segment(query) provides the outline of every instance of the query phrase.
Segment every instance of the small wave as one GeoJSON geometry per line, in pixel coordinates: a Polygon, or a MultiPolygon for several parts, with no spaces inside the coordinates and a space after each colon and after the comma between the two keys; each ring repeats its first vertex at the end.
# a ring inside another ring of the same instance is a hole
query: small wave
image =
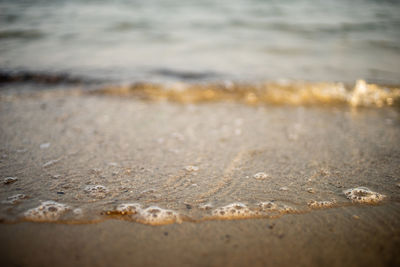
{"type": "Polygon", "coordinates": [[[152,83],[137,83],[126,86],[112,86],[104,88],[91,92],[97,94],[101,94],[125,96],[133,96],[149,100],[167,100],[182,103],[195,103],[224,101],[239,102],[252,105],[262,104],[289,105],[343,105],[372,107],[395,106],[400,105],[400,88],[381,86],[373,84],[369,84],[362,80],[358,80],[353,89],[346,88],[345,84],[339,83],[331,83],[327,82],[323,83],[301,82],[271,82],[259,84],[241,84],[228,82],[224,83],[212,83],[200,84],[178,83],[170,85],[164,85],[152,83]]]}
{"type": "Polygon", "coordinates": [[[54,85],[59,84],[87,84],[95,82],[99,81],[86,78],[74,76],[66,73],[49,73],[45,72],[19,71],[14,71],[0,70],[0,84],[15,83],[33,83],[54,85]]]}

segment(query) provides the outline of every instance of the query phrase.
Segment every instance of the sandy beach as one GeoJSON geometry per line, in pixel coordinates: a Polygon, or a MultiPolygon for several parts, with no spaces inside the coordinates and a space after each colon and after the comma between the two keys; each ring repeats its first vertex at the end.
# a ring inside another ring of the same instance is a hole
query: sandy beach
{"type": "Polygon", "coordinates": [[[235,0],[223,1],[169,0],[138,1],[134,0],[56,0],[27,1],[1,0],[0,8],[0,266],[118,266],[282,266],[286,267],[353,266],[400,266],[400,2],[372,0],[301,1],[235,0]]]}
{"type": "Polygon", "coordinates": [[[45,91],[32,94],[3,94],[0,107],[1,133],[1,218],[0,233],[2,266],[142,266],[146,265],[161,266],[366,266],[394,266],[400,263],[398,251],[400,239],[399,179],[400,149],[399,115],[395,107],[354,107],[343,105],[247,105],[230,100],[195,103],[172,102],[164,100],[150,101],[124,95],[95,94],[70,91],[45,91]]]}

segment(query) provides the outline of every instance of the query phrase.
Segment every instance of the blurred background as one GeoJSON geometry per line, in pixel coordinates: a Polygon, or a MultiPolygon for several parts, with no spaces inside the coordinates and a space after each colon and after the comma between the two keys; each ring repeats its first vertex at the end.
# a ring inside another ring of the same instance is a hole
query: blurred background
{"type": "Polygon", "coordinates": [[[121,82],[147,81],[158,82],[176,81],[197,82],[220,80],[259,81],[285,79],[353,82],[360,77],[372,83],[398,84],[400,79],[400,1],[364,0],[337,0],[333,1],[299,0],[274,1],[270,0],[128,0],[38,0],[34,1],[0,0],[0,70],[3,74],[11,72],[39,73],[65,73],[93,79],[121,82]]]}

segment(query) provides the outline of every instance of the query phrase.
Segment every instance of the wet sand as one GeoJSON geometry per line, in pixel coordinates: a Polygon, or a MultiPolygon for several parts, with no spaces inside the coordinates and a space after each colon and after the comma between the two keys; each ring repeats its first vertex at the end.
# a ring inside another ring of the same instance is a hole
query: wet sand
{"type": "Polygon", "coordinates": [[[399,203],[386,206],[355,207],[324,210],[304,215],[290,215],[277,219],[262,219],[175,224],[155,227],[135,223],[111,220],[99,224],[79,225],[24,223],[12,225],[0,225],[1,249],[1,258],[0,262],[2,266],[398,266],[400,262],[398,251],[400,243],[399,203]]]}
{"type": "Polygon", "coordinates": [[[2,261],[7,265],[39,266],[70,265],[99,266],[152,265],[243,266],[247,265],[354,266],[399,266],[400,212],[399,200],[400,188],[400,138],[398,109],[391,107],[356,108],[340,105],[256,105],[248,106],[232,101],[223,101],[186,104],[161,101],[145,101],[130,97],[44,92],[36,95],[3,96],[0,103],[1,139],[0,175],[2,180],[0,214],[3,223],[0,227],[2,261]],[[379,201],[358,202],[348,198],[344,191],[365,186],[380,196],[379,201]],[[119,204],[140,204],[144,211],[130,214],[118,210],[119,204]],[[34,212],[43,201],[53,201],[67,206],[51,206],[46,214],[34,212]],[[239,207],[231,214],[222,214],[220,209],[233,204],[239,207]],[[165,210],[173,212],[175,217],[159,216],[165,210]],[[13,203],[9,197],[23,194],[13,203]],[[6,181],[7,176],[17,178],[6,181]]]}

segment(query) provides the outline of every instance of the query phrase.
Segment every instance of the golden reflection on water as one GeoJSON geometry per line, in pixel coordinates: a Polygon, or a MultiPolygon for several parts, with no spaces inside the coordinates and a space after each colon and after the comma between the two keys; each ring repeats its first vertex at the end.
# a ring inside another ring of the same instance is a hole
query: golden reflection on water
{"type": "Polygon", "coordinates": [[[164,85],[152,83],[137,83],[126,86],[111,86],[95,91],[95,93],[124,96],[134,96],[148,100],[165,100],[182,103],[193,103],[227,101],[239,102],[251,105],[263,104],[286,105],[349,105],[355,107],[361,106],[368,107],[372,107],[394,106],[399,104],[400,94],[400,88],[388,87],[372,84],[368,84],[362,80],[358,80],[353,88],[346,87],[343,83],[315,82],[270,82],[257,84],[223,83],[187,84],[181,83],[177,83],[169,85],[164,85]]]}

